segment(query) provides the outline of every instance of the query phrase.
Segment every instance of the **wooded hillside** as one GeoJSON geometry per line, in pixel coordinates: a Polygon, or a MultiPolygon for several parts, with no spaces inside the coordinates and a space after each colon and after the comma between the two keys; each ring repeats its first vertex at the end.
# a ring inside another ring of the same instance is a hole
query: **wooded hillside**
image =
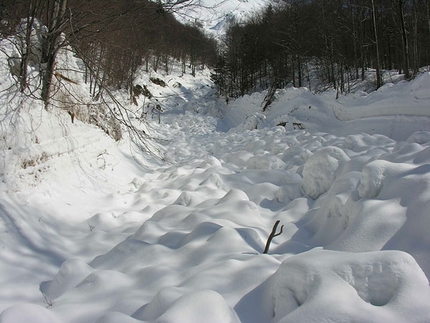
{"type": "Polygon", "coordinates": [[[289,82],[298,87],[310,85],[310,74],[315,73],[324,84],[328,84],[342,92],[349,91],[350,82],[355,79],[364,78],[366,69],[376,69],[376,89],[382,85],[380,74],[382,69],[395,70],[409,78],[430,62],[430,0],[286,0],[276,7],[269,6],[265,11],[255,15],[246,21],[235,21],[229,26],[214,78],[222,95],[229,97],[236,97],[257,89],[281,86],[289,82]]]}

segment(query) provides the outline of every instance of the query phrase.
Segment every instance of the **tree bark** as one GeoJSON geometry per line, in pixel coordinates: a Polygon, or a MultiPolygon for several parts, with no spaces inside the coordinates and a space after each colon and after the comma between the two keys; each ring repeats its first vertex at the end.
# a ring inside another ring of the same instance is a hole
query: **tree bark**
{"type": "Polygon", "coordinates": [[[55,65],[56,56],[62,44],[59,43],[61,34],[65,21],[65,16],[67,5],[67,0],[53,0],[48,2],[48,32],[44,39],[44,42],[42,46],[42,60],[41,62],[43,67],[42,78],[42,88],[41,97],[45,104],[46,109],[49,103],[51,86],[55,65]]]}
{"type": "Polygon", "coordinates": [[[404,16],[404,12],[403,8],[404,4],[403,0],[398,0],[398,5],[400,18],[401,26],[402,41],[403,47],[403,59],[405,78],[408,79],[410,78],[409,54],[409,47],[407,34],[405,25],[404,16]]]}
{"type": "Polygon", "coordinates": [[[374,38],[376,50],[376,87],[377,89],[381,87],[382,83],[380,71],[380,65],[379,50],[379,46],[377,29],[376,16],[376,12],[374,0],[371,0],[372,8],[373,28],[374,34],[374,38]]]}

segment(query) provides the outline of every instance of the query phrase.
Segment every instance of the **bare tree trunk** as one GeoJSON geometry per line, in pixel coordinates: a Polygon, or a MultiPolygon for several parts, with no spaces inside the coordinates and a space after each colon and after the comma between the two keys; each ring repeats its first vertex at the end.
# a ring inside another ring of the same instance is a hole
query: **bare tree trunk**
{"type": "Polygon", "coordinates": [[[48,31],[42,47],[42,59],[41,63],[45,65],[42,76],[42,90],[41,97],[47,107],[49,103],[51,85],[55,66],[55,62],[56,56],[61,45],[59,43],[62,30],[60,29],[64,26],[65,20],[65,16],[67,4],[67,0],[52,0],[48,2],[48,31]]]}
{"type": "Polygon", "coordinates": [[[403,0],[398,0],[399,14],[400,15],[401,29],[403,45],[403,52],[404,58],[403,56],[405,78],[408,79],[410,78],[409,54],[409,47],[407,34],[405,25],[404,16],[404,12],[403,8],[404,4],[403,0]]]}
{"type": "Polygon", "coordinates": [[[413,51],[413,58],[411,62],[413,70],[414,75],[416,75],[417,74],[420,67],[419,65],[420,63],[420,54],[418,47],[418,19],[417,6],[417,2],[414,0],[413,3],[413,22],[414,20],[413,27],[413,38],[412,36],[413,42],[413,47],[412,45],[413,51]]]}
{"type": "Polygon", "coordinates": [[[294,59],[294,55],[291,55],[291,60],[292,76],[293,86],[296,87],[296,79],[295,68],[294,59]]]}
{"type": "Polygon", "coordinates": [[[165,66],[165,71],[167,75],[169,72],[169,56],[166,54],[164,58],[165,66]]]}
{"type": "Polygon", "coordinates": [[[428,30],[430,36],[430,0],[426,0],[427,16],[428,30]]]}
{"type": "Polygon", "coordinates": [[[31,46],[31,35],[34,19],[29,11],[29,14],[27,18],[27,22],[24,39],[20,46],[23,52],[21,54],[19,81],[20,92],[24,92],[27,87],[27,71],[28,59],[30,54],[31,46]]]}
{"type": "Polygon", "coordinates": [[[298,76],[298,87],[302,87],[303,82],[302,81],[302,67],[300,54],[297,54],[297,60],[298,76]]]}
{"type": "Polygon", "coordinates": [[[40,0],[31,0],[29,5],[29,9],[27,15],[26,23],[26,27],[24,37],[20,46],[22,50],[21,57],[19,76],[19,80],[20,92],[24,92],[27,87],[28,83],[27,76],[27,67],[28,63],[31,53],[32,46],[31,41],[31,36],[36,13],[40,6],[40,0]]]}
{"type": "Polygon", "coordinates": [[[379,50],[379,46],[377,30],[376,17],[376,13],[374,0],[371,0],[372,6],[373,29],[374,33],[374,37],[376,49],[376,85],[377,89],[381,87],[382,83],[380,71],[380,65],[379,50]]]}

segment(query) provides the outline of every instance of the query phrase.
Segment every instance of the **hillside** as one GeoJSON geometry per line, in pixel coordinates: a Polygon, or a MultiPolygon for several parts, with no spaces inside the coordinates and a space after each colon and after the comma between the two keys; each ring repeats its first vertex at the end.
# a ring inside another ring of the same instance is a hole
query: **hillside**
{"type": "Polygon", "coordinates": [[[231,0],[227,1],[219,0],[203,0],[198,3],[201,5],[190,8],[186,8],[178,12],[177,16],[179,20],[189,23],[197,23],[210,35],[219,38],[223,36],[229,22],[234,19],[239,21],[245,19],[251,15],[263,9],[270,4],[275,4],[279,2],[279,0],[231,0]]]}
{"type": "MultiPolygon", "coordinates": [[[[151,101],[141,95],[134,106],[126,92],[118,90],[115,95],[129,112],[131,122],[148,134],[148,144],[155,154],[142,153],[132,141],[125,128],[123,139],[116,141],[95,125],[73,120],[65,109],[46,110],[38,100],[20,95],[14,86],[7,63],[2,58],[0,72],[1,95],[0,233],[0,322],[116,323],[139,322],[177,323],[226,322],[258,323],[265,322],[430,322],[430,239],[428,234],[430,202],[430,73],[424,72],[409,82],[395,79],[377,91],[367,92],[365,84],[357,85],[356,92],[336,98],[335,90],[316,94],[304,88],[288,88],[277,91],[274,101],[263,114],[262,107],[266,92],[251,94],[226,104],[216,96],[209,69],[198,69],[195,77],[175,65],[169,74],[139,71],[135,83],[145,85],[155,98],[151,101]],[[280,223],[266,255],[264,248],[274,225],[279,219],[280,223]],[[150,109],[156,101],[162,110],[150,109]]],[[[59,63],[80,67],[75,57],[64,52],[59,55],[59,63]]],[[[75,92],[83,96],[89,89],[77,73],[75,92]]]]}

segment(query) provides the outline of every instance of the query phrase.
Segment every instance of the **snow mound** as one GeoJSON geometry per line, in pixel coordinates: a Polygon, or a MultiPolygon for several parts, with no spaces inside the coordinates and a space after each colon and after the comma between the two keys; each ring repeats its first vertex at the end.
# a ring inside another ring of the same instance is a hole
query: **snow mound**
{"type": "Polygon", "coordinates": [[[222,296],[214,291],[210,290],[203,290],[184,295],[174,302],[172,306],[154,322],[159,323],[185,323],[196,322],[219,323],[238,323],[240,322],[236,314],[228,305],[222,296]]]}
{"type": "Polygon", "coordinates": [[[22,322],[43,323],[63,323],[51,311],[41,306],[33,304],[23,304],[19,305],[16,305],[5,310],[0,316],[0,323],[18,323],[22,322]]]}
{"type": "Polygon", "coordinates": [[[410,255],[400,251],[388,251],[367,253],[347,254],[341,252],[318,250],[313,250],[285,260],[278,270],[270,279],[270,293],[272,297],[274,318],[272,322],[321,322],[322,317],[328,322],[403,322],[407,316],[407,322],[429,322],[430,314],[425,306],[430,302],[430,290],[427,279],[421,269],[410,255]]]}
{"type": "Polygon", "coordinates": [[[336,177],[336,172],[339,168],[341,166],[350,159],[341,148],[334,147],[324,147],[311,156],[304,165],[302,187],[305,193],[314,199],[315,199],[326,192],[334,181],[336,177]]]}
{"type": "Polygon", "coordinates": [[[122,313],[116,312],[109,312],[96,321],[95,323],[119,323],[117,322],[126,323],[141,323],[141,321],[136,319],[134,319],[129,316],[122,313]]]}
{"type": "Polygon", "coordinates": [[[86,277],[91,274],[95,270],[87,264],[79,260],[70,259],[66,261],[62,264],[60,269],[52,281],[41,283],[41,290],[48,299],[54,299],[58,297],[67,291],[75,287],[86,277]]]}
{"type": "Polygon", "coordinates": [[[247,168],[250,169],[284,169],[286,165],[285,164],[282,160],[275,156],[273,155],[268,154],[264,155],[258,155],[250,158],[247,163],[247,168]]]}
{"type": "Polygon", "coordinates": [[[424,131],[417,131],[419,132],[414,132],[414,133],[410,135],[406,141],[410,143],[417,143],[422,145],[430,142],[430,132],[424,131]]]}
{"type": "Polygon", "coordinates": [[[360,197],[367,198],[376,198],[380,193],[386,183],[386,179],[387,177],[392,180],[396,173],[401,173],[402,167],[403,169],[407,165],[400,165],[392,163],[382,160],[376,160],[366,165],[363,169],[360,184],[358,187],[358,190],[360,197]]]}

